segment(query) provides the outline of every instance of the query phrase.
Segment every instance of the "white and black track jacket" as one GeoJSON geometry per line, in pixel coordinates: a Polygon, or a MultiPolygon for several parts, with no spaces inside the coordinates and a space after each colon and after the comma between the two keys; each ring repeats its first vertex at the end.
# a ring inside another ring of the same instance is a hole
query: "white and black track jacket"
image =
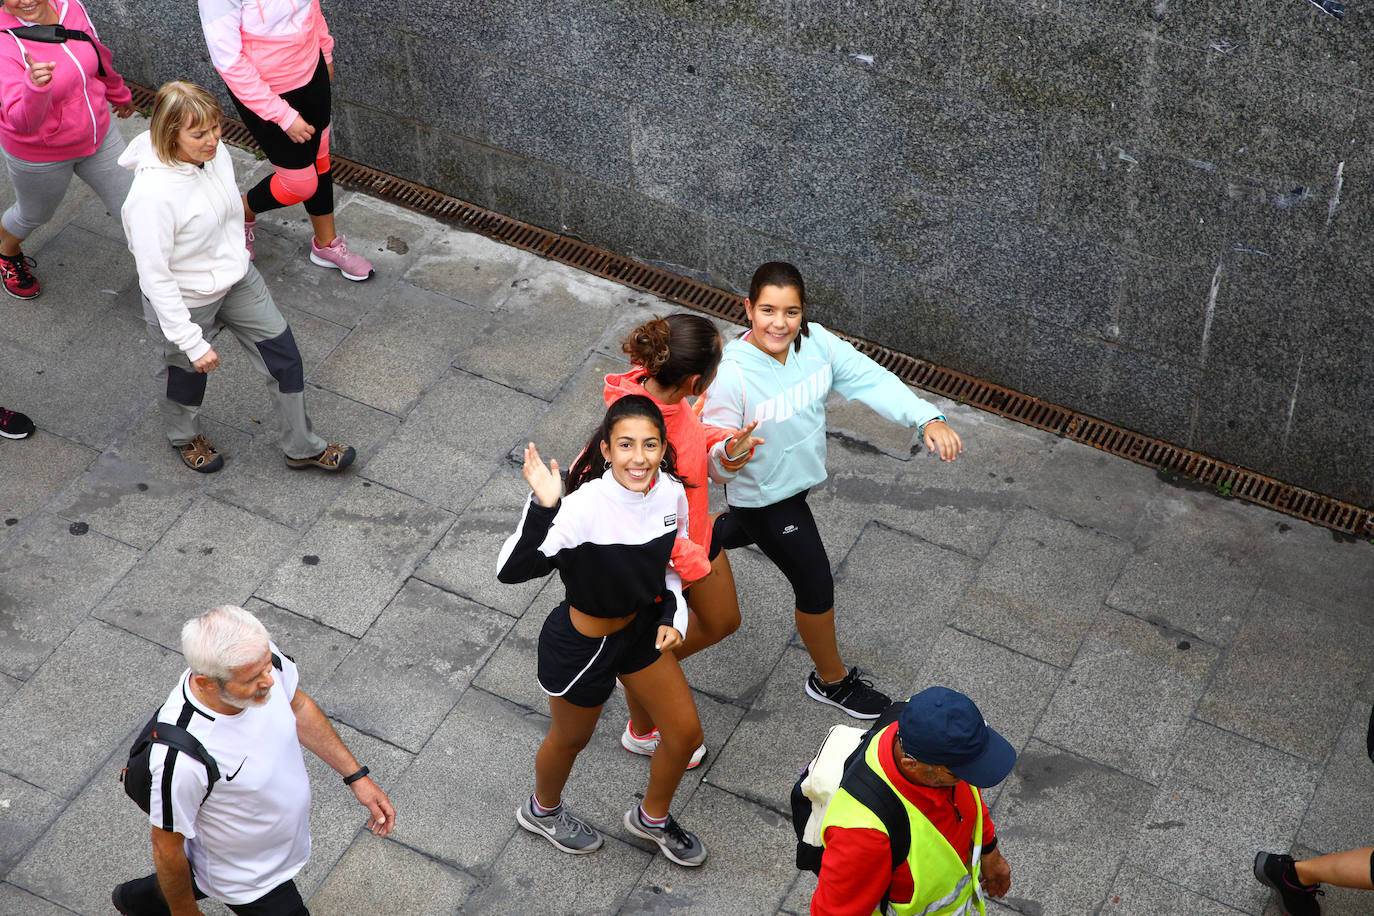
{"type": "Polygon", "coordinates": [[[614,618],[658,610],[661,625],[672,626],[686,637],[687,607],[682,594],[682,579],[669,562],[676,539],[688,537],[688,507],[683,484],[660,471],[647,494],[630,491],[618,484],[609,470],[600,478],[588,481],[553,507],[542,507],[532,498],[527,502],[517,531],[507,539],[499,553],[497,575],[500,582],[512,584],[540,577],[558,568],[570,606],[594,617],[614,618]]]}

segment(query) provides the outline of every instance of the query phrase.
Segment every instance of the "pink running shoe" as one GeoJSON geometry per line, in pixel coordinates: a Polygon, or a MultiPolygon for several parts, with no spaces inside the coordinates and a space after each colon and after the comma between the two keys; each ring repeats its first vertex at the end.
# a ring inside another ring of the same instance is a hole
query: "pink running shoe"
{"type": "Polygon", "coordinates": [[[32,299],[40,294],[40,285],[29,269],[35,262],[21,253],[12,257],[0,255],[0,280],[7,294],[18,299],[32,299]]]}
{"type": "Polygon", "coordinates": [[[367,280],[373,273],[373,267],[366,259],[350,251],[346,246],[346,238],[341,234],[329,246],[321,247],[312,236],[312,241],[310,259],[312,263],[319,266],[337,268],[348,279],[355,281],[367,280]]]}
{"type": "Polygon", "coordinates": [[[258,224],[256,219],[251,220],[245,220],[244,225],[245,241],[245,245],[249,258],[250,262],[255,261],[255,231],[258,224]]]}

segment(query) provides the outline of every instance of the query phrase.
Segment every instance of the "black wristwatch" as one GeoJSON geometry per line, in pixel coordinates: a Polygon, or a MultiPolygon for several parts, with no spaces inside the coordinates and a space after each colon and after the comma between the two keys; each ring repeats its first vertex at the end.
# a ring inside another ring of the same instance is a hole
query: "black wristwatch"
{"type": "Polygon", "coordinates": [[[352,774],[343,778],[343,782],[346,786],[350,786],[357,781],[367,776],[370,772],[368,766],[362,766],[359,770],[352,774]]]}

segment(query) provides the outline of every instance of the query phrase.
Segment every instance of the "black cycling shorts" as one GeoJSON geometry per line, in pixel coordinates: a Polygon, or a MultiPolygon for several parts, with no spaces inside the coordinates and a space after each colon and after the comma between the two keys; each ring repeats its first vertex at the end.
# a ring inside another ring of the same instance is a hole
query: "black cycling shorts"
{"type": "Polygon", "coordinates": [[[730,549],[756,544],[783,573],[793,588],[796,609],[802,613],[813,614],[824,613],[834,607],[834,583],[829,561],[813,516],[806,502],[809,489],[774,504],[758,508],[732,507],[717,519],[712,532],[712,545],[730,549]]]}

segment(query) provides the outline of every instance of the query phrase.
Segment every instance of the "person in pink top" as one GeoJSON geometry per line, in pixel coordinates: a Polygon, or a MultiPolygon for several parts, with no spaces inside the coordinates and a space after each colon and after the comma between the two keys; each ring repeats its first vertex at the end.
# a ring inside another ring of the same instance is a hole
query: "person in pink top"
{"type": "Polygon", "coordinates": [[[133,177],[116,163],[125,146],[119,131],[110,129],[110,107],[123,119],[133,113],[131,93],[114,68],[111,50],[101,43],[81,0],[3,0],[0,18],[0,143],[16,194],[16,203],[0,216],[0,284],[14,298],[31,299],[39,295],[40,285],[30,270],[33,260],[22,255],[21,242],[53,216],[75,173],[95,191],[111,214],[119,214],[133,177]]]}
{"type": "Polygon", "coordinates": [[[372,265],[363,257],[350,251],[336,230],[329,153],[334,42],[323,17],[318,0],[199,0],[200,17],[211,60],[226,84],[240,117],[276,171],[243,195],[246,246],[253,257],[257,214],[302,202],[314,228],[310,257],[313,264],[337,269],[349,280],[362,281],[373,275],[372,265]]]}

